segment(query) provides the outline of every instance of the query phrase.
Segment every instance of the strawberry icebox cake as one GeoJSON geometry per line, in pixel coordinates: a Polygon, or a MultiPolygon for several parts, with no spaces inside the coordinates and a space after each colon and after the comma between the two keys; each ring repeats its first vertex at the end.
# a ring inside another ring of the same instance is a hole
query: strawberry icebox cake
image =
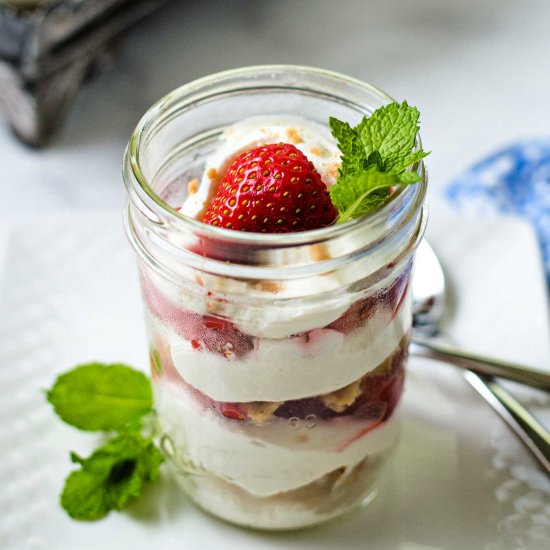
{"type": "MultiPolygon", "coordinates": [[[[237,524],[268,529],[286,529],[319,523],[340,514],[371,494],[374,481],[399,435],[399,404],[403,389],[411,315],[410,273],[412,257],[395,267],[390,256],[384,276],[359,291],[288,306],[288,299],[300,292],[325,296],[347,284],[338,272],[329,270],[312,279],[255,282],[210,276],[208,270],[194,278],[194,288],[170,284],[153,270],[141,269],[141,282],[149,331],[156,412],[164,435],[162,444],[189,496],[205,510],[237,524]],[[274,307],[256,307],[254,297],[269,295],[274,307]],[[218,297],[236,292],[248,296],[249,300],[225,300],[218,297]]],[[[203,167],[202,176],[185,181],[188,191],[184,202],[173,207],[179,214],[228,232],[283,234],[322,229],[384,207],[400,189],[419,180],[410,168],[426,154],[415,150],[414,134],[399,165],[382,145],[367,157],[362,151],[363,169],[369,181],[358,212],[349,213],[361,203],[336,188],[351,184],[356,152],[351,137],[358,130],[333,118],[328,125],[288,115],[247,118],[225,129],[203,167]]],[[[326,261],[331,255],[322,243],[311,248],[315,260],[326,261]]],[[[211,256],[207,246],[196,255],[211,256]]],[[[395,108],[411,109],[405,103],[395,108]]]]}

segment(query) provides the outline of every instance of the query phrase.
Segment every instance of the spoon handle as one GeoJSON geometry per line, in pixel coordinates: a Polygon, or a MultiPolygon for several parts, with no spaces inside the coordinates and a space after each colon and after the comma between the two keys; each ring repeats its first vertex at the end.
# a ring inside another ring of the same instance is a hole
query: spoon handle
{"type": "Polygon", "coordinates": [[[412,340],[412,351],[417,355],[446,361],[480,374],[500,377],[527,385],[550,391],[550,374],[521,365],[465,351],[453,345],[414,334],[412,340]]]}
{"type": "Polygon", "coordinates": [[[464,377],[476,391],[485,399],[510,427],[533,454],[548,474],[550,474],[550,434],[533,415],[506,390],[489,376],[467,370],[464,377]]]}

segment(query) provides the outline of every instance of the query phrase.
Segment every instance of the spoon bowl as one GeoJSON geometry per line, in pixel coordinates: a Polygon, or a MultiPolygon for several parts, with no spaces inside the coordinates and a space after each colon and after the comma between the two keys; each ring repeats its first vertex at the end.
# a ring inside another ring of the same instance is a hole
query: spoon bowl
{"type": "Polygon", "coordinates": [[[427,241],[423,240],[417,248],[414,274],[412,282],[413,306],[413,324],[415,332],[428,336],[435,336],[438,331],[439,324],[444,312],[446,291],[444,271],[435,253],[427,241]]]}
{"type": "Polygon", "coordinates": [[[504,376],[509,379],[550,390],[550,375],[521,366],[466,352],[449,344],[433,340],[440,333],[440,322],[445,310],[445,301],[446,289],[444,272],[435,252],[424,239],[418,248],[412,285],[413,303],[413,324],[411,354],[445,361],[465,369],[465,379],[493,408],[512,429],[531,452],[546,472],[550,475],[550,434],[534,416],[504,388],[494,380],[494,375],[504,376]]]}

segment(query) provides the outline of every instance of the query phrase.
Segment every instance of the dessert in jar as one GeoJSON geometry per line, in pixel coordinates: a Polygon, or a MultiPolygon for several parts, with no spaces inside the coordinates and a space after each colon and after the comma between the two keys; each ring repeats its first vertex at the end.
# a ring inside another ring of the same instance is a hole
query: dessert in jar
{"type": "Polygon", "coordinates": [[[237,524],[264,529],[299,528],[329,520],[372,496],[376,480],[399,436],[400,399],[403,391],[411,317],[410,277],[415,249],[424,230],[423,202],[427,185],[415,118],[405,118],[415,109],[396,104],[382,92],[342,75],[304,67],[268,66],[225,72],[183,86],[152,107],[140,122],[128,146],[123,173],[131,201],[126,216],[127,232],[137,255],[150,347],[151,368],[162,446],[179,482],[192,500],[210,513],[237,524]],[[404,135],[415,126],[405,153],[392,149],[395,135],[404,135]],[[366,150],[356,151],[363,133],[366,150]]]}

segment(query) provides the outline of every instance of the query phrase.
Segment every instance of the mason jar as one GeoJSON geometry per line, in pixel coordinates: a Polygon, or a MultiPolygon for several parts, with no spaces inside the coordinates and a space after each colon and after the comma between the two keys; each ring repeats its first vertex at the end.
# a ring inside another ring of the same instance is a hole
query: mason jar
{"type": "Polygon", "coordinates": [[[282,234],[240,232],[207,225],[178,212],[194,180],[202,175],[206,158],[216,150],[222,132],[230,125],[253,115],[297,115],[324,125],[332,115],[353,125],[393,99],[371,86],[340,74],[311,68],[287,66],[265,66],[228,71],[192,82],[165,96],[143,116],[131,138],[124,158],[124,179],[130,200],[125,217],[127,234],[137,256],[150,351],[150,359],[161,444],[177,480],[193,502],[214,515],[240,525],[264,529],[293,529],[326,521],[373,497],[376,481],[398,439],[400,406],[411,323],[411,272],[415,250],[424,231],[425,213],[423,206],[427,182],[422,162],[413,167],[422,178],[418,184],[396,189],[381,208],[361,218],[315,230],[282,234]]]}

